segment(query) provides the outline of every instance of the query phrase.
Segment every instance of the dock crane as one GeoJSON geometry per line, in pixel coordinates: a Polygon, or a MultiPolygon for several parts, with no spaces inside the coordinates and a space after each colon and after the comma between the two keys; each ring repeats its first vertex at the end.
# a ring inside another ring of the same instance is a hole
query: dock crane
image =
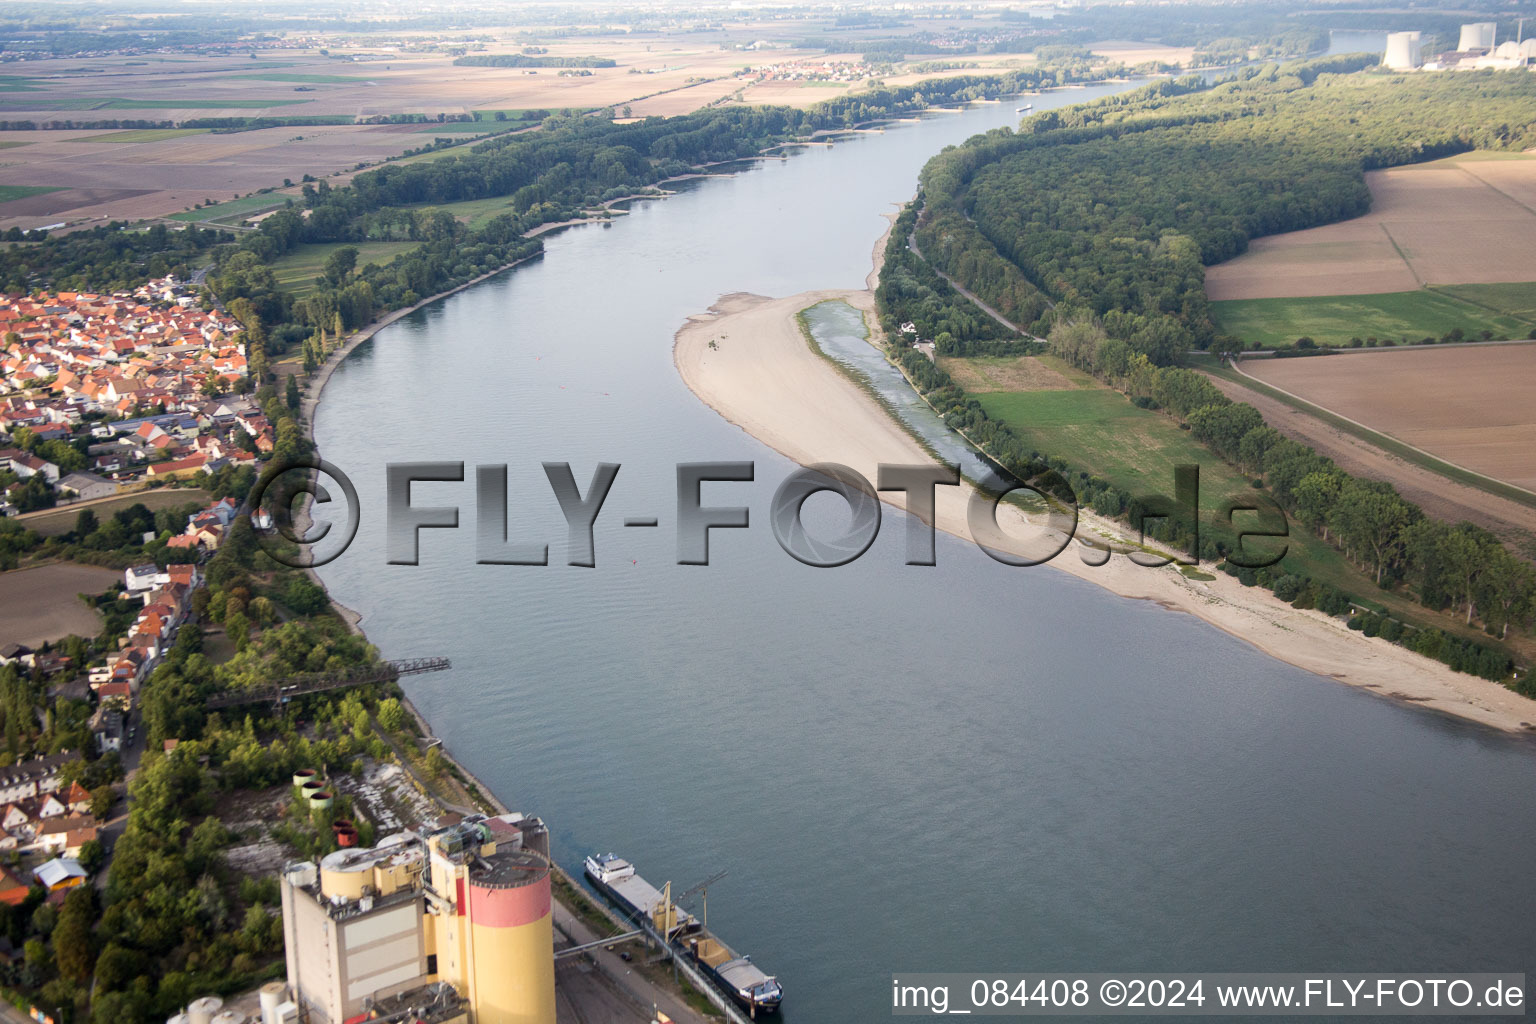
{"type": "Polygon", "coordinates": [[[678,903],[697,893],[701,896],[702,903],[701,912],[701,924],[707,926],[707,889],[728,875],[728,871],[722,870],[679,894],[677,898],[678,903]]]}

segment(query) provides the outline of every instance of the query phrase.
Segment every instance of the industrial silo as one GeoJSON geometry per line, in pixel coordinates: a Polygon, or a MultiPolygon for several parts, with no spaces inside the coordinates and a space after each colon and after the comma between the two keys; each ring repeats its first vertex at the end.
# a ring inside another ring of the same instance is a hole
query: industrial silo
{"type": "Polygon", "coordinates": [[[262,986],[258,995],[261,1014],[262,1024],[282,1024],[277,1018],[276,1009],[287,999],[287,985],[281,981],[271,981],[262,986]]]}
{"type": "Polygon", "coordinates": [[[1417,31],[1410,32],[1394,32],[1388,34],[1385,53],[1383,59],[1383,65],[1394,70],[1410,70],[1420,66],[1421,33],[1417,31]]]}
{"type": "Polygon", "coordinates": [[[190,1003],[186,1011],[190,1024],[212,1024],[213,1018],[223,1007],[222,999],[216,996],[207,996],[195,1000],[190,1003]]]}
{"type": "Polygon", "coordinates": [[[470,928],[474,978],[470,989],[475,1007],[477,1024],[549,1024],[555,1017],[550,867],[547,858],[533,850],[499,849],[469,866],[466,890],[467,916],[470,928]]]}

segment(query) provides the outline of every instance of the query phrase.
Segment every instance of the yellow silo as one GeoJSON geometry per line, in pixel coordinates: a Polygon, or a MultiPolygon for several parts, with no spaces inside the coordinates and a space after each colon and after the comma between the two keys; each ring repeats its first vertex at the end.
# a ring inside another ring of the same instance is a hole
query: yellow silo
{"type": "Polygon", "coordinates": [[[469,927],[473,977],[469,987],[477,1024],[553,1024],[555,1016],[552,919],[549,863],[542,855],[528,850],[502,850],[469,867],[465,888],[465,914],[469,927]]]}

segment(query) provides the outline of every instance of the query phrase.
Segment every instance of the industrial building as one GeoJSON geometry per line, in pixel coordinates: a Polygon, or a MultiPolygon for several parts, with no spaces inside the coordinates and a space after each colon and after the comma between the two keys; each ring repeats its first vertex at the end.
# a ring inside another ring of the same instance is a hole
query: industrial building
{"type": "Polygon", "coordinates": [[[1422,44],[1420,31],[1406,31],[1404,32],[1392,32],[1387,35],[1386,48],[1382,62],[1384,66],[1394,70],[1410,70],[1418,68],[1422,64],[1421,52],[1422,44]]]}
{"type": "Polygon", "coordinates": [[[1497,43],[1497,24],[1493,22],[1470,23],[1461,25],[1457,49],[1439,54],[1421,66],[1428,71],[1463,70],[1518,70],[1530,68],[1536,57],[1536,39],[1524,39],[1524,22],[1522,18],[1517,24],[1516,38],[1497,43]]]}
{"type": "Polygon", "coordinates": [[[372,848],[342,848],[319,861],[288,865],[281,880],[288,981],[300,1019],[311,1024],[331,1024],[367,1020],[421,1020],[436,1024],[555,1024],[552,911],[548,830],[539,819],[514,814],[497,817],[474,816],[449,827],[397,833],[372,848]]]}

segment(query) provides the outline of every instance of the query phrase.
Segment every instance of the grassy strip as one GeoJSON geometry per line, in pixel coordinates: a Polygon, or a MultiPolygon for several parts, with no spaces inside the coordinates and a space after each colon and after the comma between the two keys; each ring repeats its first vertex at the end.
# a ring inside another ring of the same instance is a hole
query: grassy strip
{"type": "Polygon", "coordinates": [[[1496,314],[1515,317],[1536,325],[1536,282],[1528,283],[1500,283],[1461,285],[1427,286],[1430,290],[1482,308],[1496,314]]]}
{"type": "Polygon", "coordinates": [[[1321,346],[1346,347],[1353,338],[1370,336],[1415,342],[1426,336],[1440,337],[1459,327],[1471,341],[1482,331],[1511,338],[1525,337],[1533,321],[1512,310],[1476,302],[1457,292],[1425,288],[1412,291],[1373,294],[1227,300],[1211,302],[1210,313],[1220,331],[1269,348],[1284,348],[1303,336],[1311,337],[1321,346]]]}
{"type": "Polygon", "coordinates": [[[109,98],[97,109],[261,109],[312,102],[307,99],[289,100],[221,98],[217,99],[149,99],[109,98]]]}
{"type": "Polygon", "coordinates": [[[194,222],[203,222],[236,215],[250,215],[267,210],[280,208],[290,201],[299,198],[290,194],[273,192],[263,195],[248,196],[192,210],[169,214],[166,219],[194,222]]]}
{"type": "Polygon", "coordinates": [[[170,128],[166,129],[143,129],[127,130],[86,137],[67,141],[78,142],[121,143],[150,143],[188,136],[208,133],[209,129],[191,128],[170,128]]]}
{"type": "Polygon", "coordinates": [[[361,84],[370,80],[368,78],[317,74],[285,73],[250,73],[229,76],[233,78],[294,83],[321,84],[361,84]]]}
{"type": "Polygon", "coordinates": [[[0,185],[0,202],[8,201],[62,190],[62,187],[52,186],[5,185],[0,185]]]}
{"type": "Polygon", "coordinates": [[[1531,508],[1536,508],[1536,495],[1437,458],[1389,436],[1362,426],[1323,408],[1295,397],[1223,366],[1201,366],[1202,372],[1240,385],[1252,391],[1265,395],[1317,418],[1338,429],[1417,466],[1462,484],[1531,508]]]}

